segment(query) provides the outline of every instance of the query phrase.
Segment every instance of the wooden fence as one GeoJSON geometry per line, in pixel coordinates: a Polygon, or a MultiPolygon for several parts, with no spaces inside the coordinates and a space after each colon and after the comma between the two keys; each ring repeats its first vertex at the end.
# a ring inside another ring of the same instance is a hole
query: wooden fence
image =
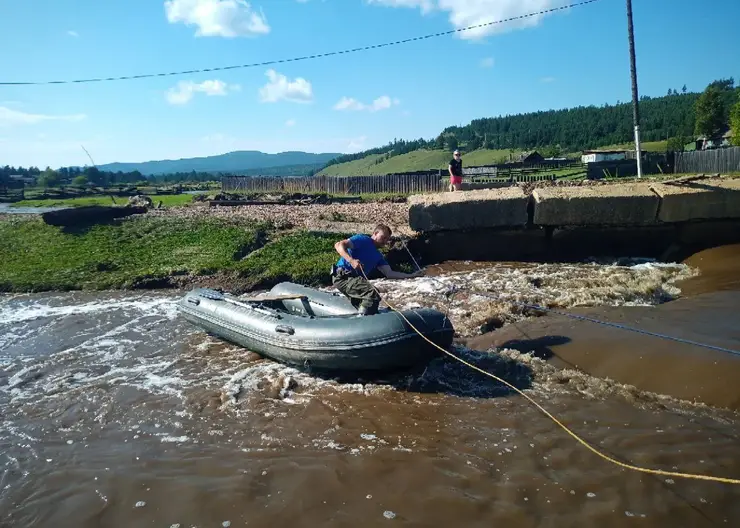
{"type": "Polygon", "coordinates": [[[675,154],[675,173],[719,173],[740,172],[740,147],[733,147],[710,150],[678,153],[675,154]]]}
{"type": "Polygon", "coordinates": [[[0,202],[12,202],[16,201],[23,200],[25,196],[24,195],[25,188],[23,184],[18,185],[6,184],[0,183],[0,202]]]}
{"type": "Polygon", "coordinates": [[[263,192],[317,193],[348,195],[379,193],[396,193],[400,194],[438,192],[444,189],[445,184],[440,177],[440,171],[421,173],[368,176],[334,177],[329,176],[297,177],[228,177],[222,178],[222,191],[236,193],[263,192]]]}
{"type": "MultiPolygon", "coordinates": [[[[404,194],[444,192],[449,184],[449,177],[446,171],[435,170],[425,172],[367,176],[336,177],[332,176],[297,177],[259,177],[239,176],[223,177],[222,182],[222,192],[237,193],[268,192],[309,193],[325,193],[337,195],[354,195],[380,193],[404,194]]],[[[541,172],[528,174],[520,171],[515,174],[507,175],[500,174],[494,175],[481,173],[473,175],[465,173],[463,183],[482,182],[528,182],[554,180],[556,175],[541,172]]]]}

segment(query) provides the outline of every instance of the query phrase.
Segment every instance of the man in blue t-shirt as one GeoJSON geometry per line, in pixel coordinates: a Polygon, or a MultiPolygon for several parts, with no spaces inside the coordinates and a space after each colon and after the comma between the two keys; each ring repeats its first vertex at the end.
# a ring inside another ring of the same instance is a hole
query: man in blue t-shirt
{"type": "Polygon", "coordinates": [[[332,268],[332,283],[336,288],[350,299],[361,315],[371,315],[377,313],[380,300],[380,296],[366,279],[362,272],[369,277],[373,270],[378,269],[386,278],[393,279],[411,278],[423,275],[422,271],[409,274],[393,271],[379,249],[388,243],[392,233],[390,227],[380,223],[375,229],[372,235],[358,234],[336,243],[335,248],[341,257],[332,268]]]}

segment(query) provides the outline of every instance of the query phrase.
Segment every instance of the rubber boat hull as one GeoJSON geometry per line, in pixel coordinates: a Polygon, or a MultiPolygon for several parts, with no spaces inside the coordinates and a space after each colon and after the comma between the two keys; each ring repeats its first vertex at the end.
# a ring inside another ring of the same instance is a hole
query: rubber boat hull
{"type": "MultiPolygon", "coordinates": [[[[186,294],[178,303],[178,310],[186,320],[213,335],[271,359],[291,365],[321,370],[352,371],[382,371],[408,368],[426,361],[442,353],[426,341],[396,312],[384,308],[376,315],[360,317],[356,309],[343,294],[324,292],[293,283],[284,282],[277,285],[261,300],[240,298],[208,289],[196,288],[186,294]]],[[[446,349],[452,344],[454,328],[445,314],[431,308],[421,308],[401,312],[416,329],[433,342],[446,349]]]]}

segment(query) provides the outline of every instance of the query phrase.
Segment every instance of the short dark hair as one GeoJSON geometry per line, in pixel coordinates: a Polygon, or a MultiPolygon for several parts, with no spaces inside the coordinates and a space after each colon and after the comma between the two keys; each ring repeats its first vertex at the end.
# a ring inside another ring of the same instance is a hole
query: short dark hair
{"type": "Polygon", "coordinates": [[[382,224],[377,224],[373,232],[382,231],[389,237],[393,236],[392,235],[392,231],[391,229],[388,225],[380,223],[382,224]]]}

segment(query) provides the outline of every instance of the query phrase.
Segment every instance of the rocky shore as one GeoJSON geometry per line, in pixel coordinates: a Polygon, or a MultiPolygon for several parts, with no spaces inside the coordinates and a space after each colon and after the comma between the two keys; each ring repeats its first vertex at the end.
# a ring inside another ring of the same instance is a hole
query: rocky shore
{"type": "Polygon", "coordinates": [[[367,202],[350,204],[272,205],[219,206],[211,207],[201,202],[185,207],[176,207],[150,210],[145,215],[156,217],[171,217],[192,219],[213,218],[235,221],[254,221],[269,222],[279,229],[322,231],[332,232],[369,231],[378,223],[387,223],[397,235],[410,235],[414,232],[408,227],[408,203],[367,202]]]}

